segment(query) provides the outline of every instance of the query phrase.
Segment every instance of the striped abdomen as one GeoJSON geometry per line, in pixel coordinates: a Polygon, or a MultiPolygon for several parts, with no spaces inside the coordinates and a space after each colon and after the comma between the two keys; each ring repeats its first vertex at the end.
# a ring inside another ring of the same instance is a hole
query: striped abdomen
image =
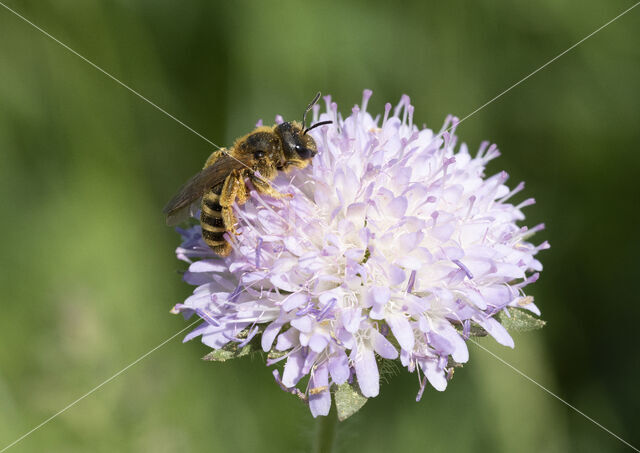
{"type": "Polygon", "coordinates": [[[228,230],[223,221],[222,207],[219,203],[223,184],[219,184],[205,193],[202,198],[201,215],[201,219],[202,236],[205,242],[218,254],[222,256],[226,256],[231,252],[231,247],[224,237],[225,232],[228,230]]]}

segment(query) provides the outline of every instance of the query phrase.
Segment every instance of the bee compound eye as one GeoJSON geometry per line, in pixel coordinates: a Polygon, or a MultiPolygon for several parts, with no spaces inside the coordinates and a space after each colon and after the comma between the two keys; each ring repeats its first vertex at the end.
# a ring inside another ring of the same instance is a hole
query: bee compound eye
{"type": "Polygon", "coordinates": [[[310,149],[298,145],[295,149],[296,149],[297,154],[303,159],[308,159],[312,157],[316,153],[313,153],[310,149]]]}
{"type": "Polygon", "coordinates": [[[258,151],[254,151],[253,156],[254,154],[254,158],[259,159],[265,157],[265,152],[261,150],[256,150],[258,151]]]}

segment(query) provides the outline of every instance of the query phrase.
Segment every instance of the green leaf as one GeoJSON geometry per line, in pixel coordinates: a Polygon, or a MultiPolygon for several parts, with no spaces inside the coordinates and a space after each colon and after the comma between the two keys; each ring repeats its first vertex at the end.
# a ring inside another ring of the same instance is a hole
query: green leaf
{"type": "Polygon", "coordinates": [[[337,410],[338,419],[341,421],[345,420],[362,408],[367,401],[367,398],[362,395],[359,390],[349,383],[345,383],[339,386],[338,386],[334,394],[334,398],[337,410]]]}
{"type": "Polygon", "coordinates": [[[209,353],[203,357],[203,360],[210,361],[223,362],[228,360],[237,358],[248,355],[252,350],[251,343],[238,350],[236,343],[225,345],[222,349],[213,350],[209,353]]]}
{"type": "Polygon", "coordinates": [[[540,329],[545,326],[546,322],[534,316],[523,309],[515,308],[508,308],[508,314],[503,311],[499,313],[498,318],[499,322],[508,330],[512,331],[521,332],[530,331],[540,329]]]}

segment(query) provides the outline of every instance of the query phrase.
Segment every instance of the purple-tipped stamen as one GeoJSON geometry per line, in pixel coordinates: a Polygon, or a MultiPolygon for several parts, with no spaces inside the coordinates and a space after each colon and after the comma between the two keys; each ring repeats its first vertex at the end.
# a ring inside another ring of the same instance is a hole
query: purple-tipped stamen
{"type": "Polygon", "coordinates": [[[337,299],[336,298],[332,298],[323,308],[318,314],[316,317],[317,321],[321,321],[328,317],[329,317],[329,313],[333,308],[337,301],[337,299]]]}
{"type": "Polygon", "coordinates": [[[297,396],[302,400],[306,402],[307,402],[307,397],[299,389],[295,387],[289,388],[285,386],[280,377],[279,372],[277,369],[273,371],[274,380],[275,379],[277,383],[283,391],[290,393],[297,396]]]}
{"type": "Polygon", "coordinates": [[[252,329],[251,329],[247,335],[247,337],[245,340],[238,344],[237,348],[242,348],[248,344],[258,332],[259,329],[257,325],[252,329]]]}
{"type": "Polygon", "coordinates": [[[470,336],[471,328],[471,323],[469,319],[467,319],[463,321],[463,337],[466,341],[470,336]]]}
{"type": "Polygon", "coordinates": [[[416,270],[413,270],[410,275],[407,288],[407,293],[411,293],[413,289],[415,283],[416,275],[416,270]]]}
{"type": "Polygon", "coordinates": [[[241,287],[239,284],[229,296],[228,299],[229,302],[234,302],[234,304],[237,300],[237,298],[242,291],[241,287]]]}
{"type": "Polygon", "coordinates": [[[473,279],[473,276],[469,269],[459,260],[455,259],[451,261],[457,265],[460,269],[464,271],[466,275],[469,279],[473,279]]]}
{"type": "Polygon", "coordinates": [[[221,325],[217,320],[212,317],[207,313],[203,310],[199,308],[196,308],[195,311],[198,316],[199,316],[209,324],[218,327],[221,325]]]}
{"type": "Polygon", "coordinates": [[[258,238],[257,243],[255,255],[255,260],[256,268],[260,268],[261,254],[261,250],[263,242],[263,238],[258,238]]]}
{"type": "Polygon", "coordinates": [[[310,301],[309,301],[306,306],[301,309],[298,311],[296,313],[297,316],[303,316],[309,313],[313,308],[313,303],[310,301]]]}

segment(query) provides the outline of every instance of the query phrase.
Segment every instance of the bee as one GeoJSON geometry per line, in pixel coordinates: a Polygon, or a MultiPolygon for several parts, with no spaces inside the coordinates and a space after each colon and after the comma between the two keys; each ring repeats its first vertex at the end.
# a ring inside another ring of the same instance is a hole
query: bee
{"type": "Polygon", "coordinates": [[[321,93],[318,93],[304,111],[301,123],[294,121],[271,126],[262,126],[235,140],[233,146],[228,149],[222,148],[213,152],[205,163],[203,170],[189,179],[163,209],[168,226],[175,225],[187,219],[196,201],[201,197],[201,210],[200,221],[203,239],[216,254],[223,257],[230,254],[232,247],[225,237],[225,233],[238,234],[235,228],[237,220],[233,212],[233,204],[242,205],[248,198],[247,180],[259,193],[276,198],[281,198],[293,195],[279,193],[270,183],[280,171],[286,172],[294,168],[305,168],[317,153],[316,143],[308,133],[313,128],[331,123],[333,121],[321,121],[306,128],[306,115],[318,101],[321,93]]]}

